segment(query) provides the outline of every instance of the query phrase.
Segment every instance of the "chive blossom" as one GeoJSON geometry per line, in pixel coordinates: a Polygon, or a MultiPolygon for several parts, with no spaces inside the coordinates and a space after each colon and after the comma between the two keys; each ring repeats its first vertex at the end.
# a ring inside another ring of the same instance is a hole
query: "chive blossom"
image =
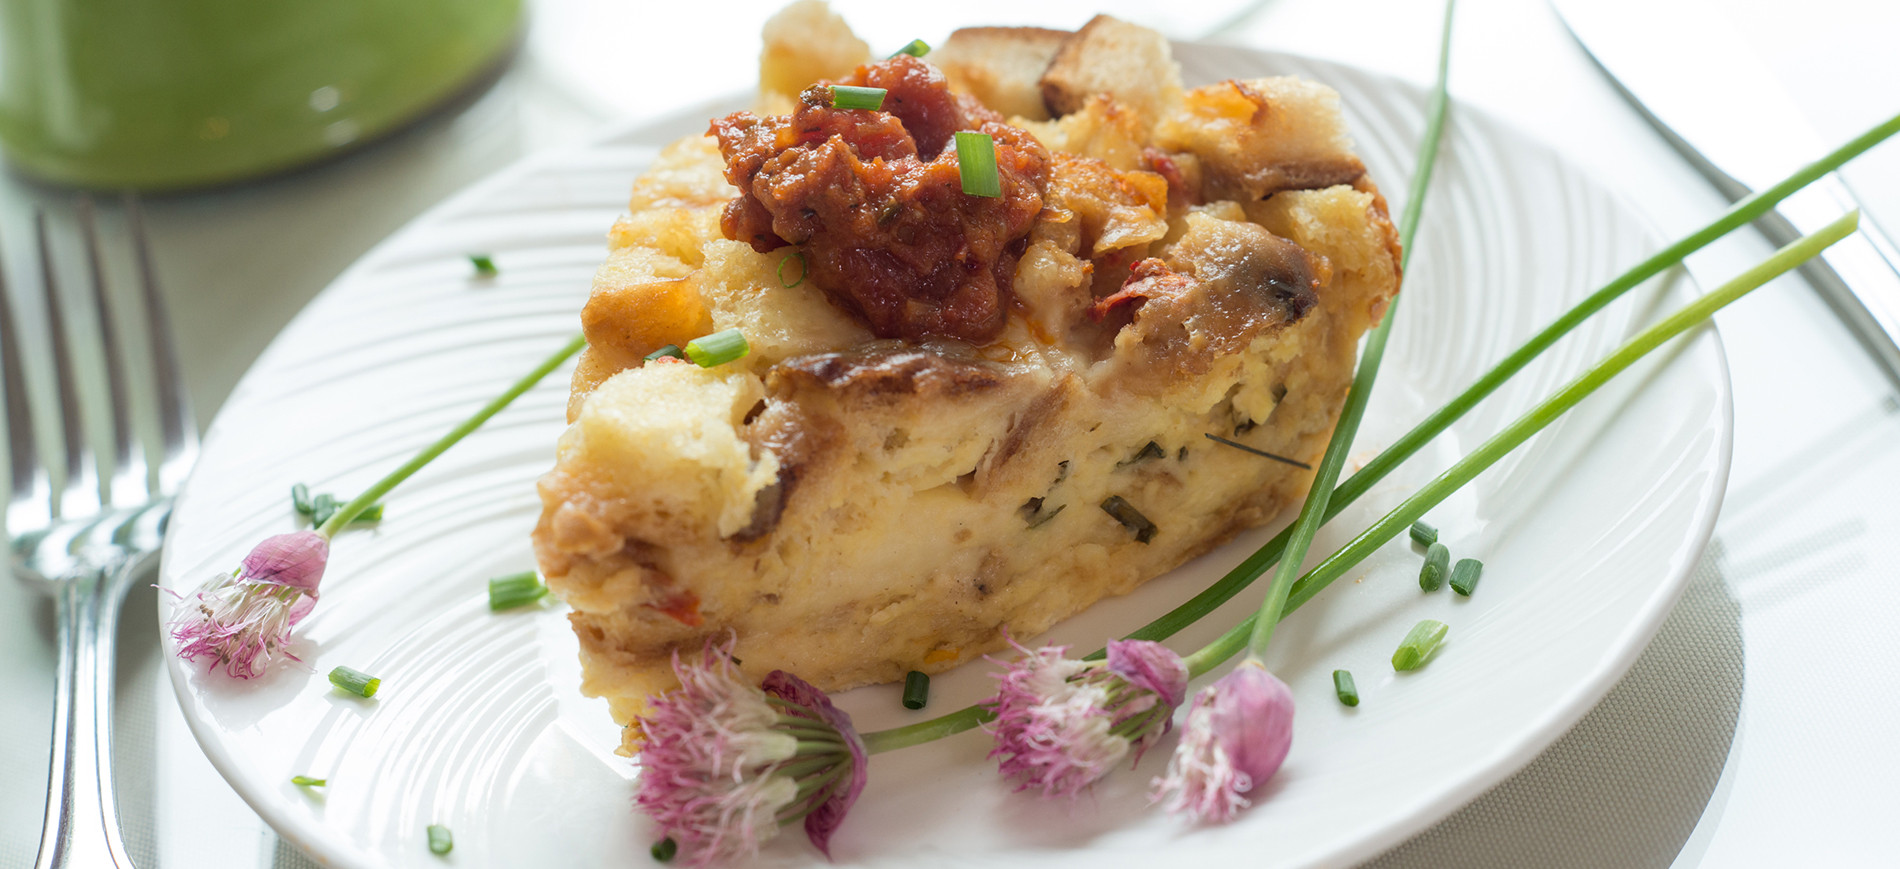
{"type": "Polygon", "coordinates": [[[907,672],[902,697],[902,704],[905,708],[913,710],[922,709],[927,704],[930,682],[930,677],[926,674],[915,670],[907,672]]]}
{"type": "Polygon", "coordinates": [[[1469,597],[1479,580],[1482,572],[1483,566],[1480,560],[1467,558],[1459,560],[1452,570],[1450,582],[1452,589],[1461,596],[1469,597]]]}
{"type": "Polygon", "coordinates": [[[1408,633],[1392,656],[1392,665],[1396,671],[1413,671],[1423,666],[1446,637],[1448,629],[1444,623],[1426,618],[1417,623],[1408,633]]]}
{"type": "Polygon", "coordinates": [[[1343,705],[1350,707],[1356,707],[1359,703],[1359,697],[1353,677],[1349,671],[1342,669],[1336,669],[1332,674],[1336,696],[1343,705]]]}
{"type": "Polygon", "coordinates": [[[959,130],[954,135],[962,190],[965,194],[998,199],[1002,194],[993,138],[986,134],[959,130]]]}
{"type": "Polygon", "coordinates": [[[447,855],[453,850],[453,837],[451,832],[447,827],[437,824],[431,824],[426,829],[429,850],[436,855],[447,855]]]}
{"type": "Polygon", "coordinates": [[[484,254],[471,254],[469,259],[478,275],[485,278],[491,278],[497,276],[499,272],[491,256],[484,254]]]}
{"type": "Polygon", "coordinates": [[[294,512],[307,518],[314,515],[314,507],[308,487],[302,483],[293,484],[291,491],[294,512]]]}
{"type": "Polygon", "coordinates": [[[743,358],[749,351],[749,345],[741,331],[735,327],[690,341],[683,349],[688,359],[704,368],[714,367],[743,358]]]}
{"type": "Polygon", "coordinates": [[[1422,520],[1414,522],[1410,529],[1410,535],[1412,540],[1419,545],[1429,547],[1438,541],[1438,532],[1436,528],[1422,520]]]}
{"type": "Polygon", "coordinates": [[[807,264],[803,251],[794,251],[791,255],[781,258],[777,266],[777,275],[782,287],[788,289],[794,288],[802,284],[806,276],[807,264]],[[796,260],[799,265],[799,271],[796,279],[787,284],[785,272],[786,263],[796,260]]]}
{"type": "Polygon", "coordinates": [[[1121,496],[1113,495],[1104,500],[1100,505],[1103,510],[1134,533],[1136,541],[1146,544],[1152,539],[1158,529],[1156,525],[1121,496]]]}
{"type": "Polygon", "coordinates": [[[931,48],[926,42],[920,39],[914,39],[886,59],[908,54],[915,57],[921,58],[930,52],[931,48]]]}
{"type": "Polygon", "coordinates": [[[327,780],[303,775],[296,775],[291,778],[292,784],[302,787],[323,787],[327,786],[327,780]]]}
{"type": "Polygon", "coordinates": [[[678,345],[672,344],[668,344],[644,356],[645,361],[653,361],[660,358],[669,357],[683,360],[686,358],[684,353],[678,345]]]}
{"type": "Polygon", "coordinates": [[[650,849],[650,856],[657,862],[665,863],[671,861],[677,853],[678,845],[673,838],[667,837],[653,844],[650,849]]]}
{"type": "Polygon", "coordinates": [[[336,688],[363,698],[371,698],[375,696],[380,685],[380,679],[346,666],[338,666],[329,673],[328,679],[336,688]]]}
{"type": "Polygon", "coordinates": [[[1434,542],[1428,548],[1425,561],[1421,568],[1419,576],[1419,584],[1422,590],[1428,592],[1435,591],[1443,585],[1450,570],[1450,550],[1442,543],[1434,542]]]}
{"type": "Polygon", "coordinates": [[[835,85],[832,88],[832,107],[837,109],[880,110],[887,91],[883,88],[835,85]]]}
{"type": "Polygon", "coordinates": [[[493,611],[507,610],[539,602],[548,592],[547,587],[537,572],[533,570],[494,578],[488,581],[489,608],[493,611]]]}

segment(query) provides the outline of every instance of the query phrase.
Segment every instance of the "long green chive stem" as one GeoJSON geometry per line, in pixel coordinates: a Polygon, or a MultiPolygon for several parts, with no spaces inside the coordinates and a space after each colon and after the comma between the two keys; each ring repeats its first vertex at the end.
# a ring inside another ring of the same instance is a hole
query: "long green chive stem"
{"type": "Polygon", "coordinates": [[[1394,669],[1398,671],[1412,671],[1423,666],[1447,635],[1449,629],[1444,623],[1426,618],[1418,622],[1408,633],[1395,651],[1391,659],[1394,669]]]}
{"type": "Polygon", "coordinates": [[[453,837],[451,831],[445,826],[433,824],[427,827],[427,838],[429,850],[435,855],[447,855],[453,850],[453,837]]]}
{"type": "Polygon", "coordinates": [[[380,679],[346,666],[338,666],[329,673],[328,680],[337,688],[351,694],[365,698],[374,698],[380,685],[380,679]]]}
{"type": "Polygon", "coordinates": [[[731,328],[689,341],[683,348],[687,358],[702,368],[711,368],[743,358],[749,351],[749,344],[739,328],[731,328]]]}
{"type": "Polygon", "coordinates": [[[418,453],[403,465],[380,480],[337,510],[335,514],[317,527],[317,533],[329,538],[397,486],[489,420],[586,346],[585,336],[576,336],[558,351],[445,435],[418,453]]]}
{"type": "Polygon", "coordinates": [[[880,110],[888,90],[882,88],[833,85],[832,90],[832,107],[838,109],[865,110],[880,110]]]}
{"type": "MultiPolygon", "coordinates": [[[[1379,454],[1334,491],[1327,513],[1328,520],[1367,492],[1391,472],[1572,329],[1622,295],[1724,235],[1766,213],[1785,198],[1900,131],[1900,113],[1776,184],[1736,203],[1717,220],[1661,250],[1597,290],[1506,357],[1455,398],[1437,410],[1379,454]]],[[[1131,639],[1159,640],[1167,638],[1206,615],[1243,590],[1278,560],[1293,529],[1288,527],[1220,579],[1188,601],[1127,636],[1131,639]]]]}
{"type": "MultiPolygon", "coordinates": [[[[1396,297],[1390,303],[1380,324],[1369,334],[1343,408],[1261,606],[1249,644],[1250,656],[1264,655],[1312,539],[1328,517],[1327,508],[1360,424],[1380,367],[1400,299],[1396,297]]],[[[1427,124],[1410,190],[1398,231],[1401,250],[1400,273],[1407,267],[1432,174],[1448,106],[1448,75],[1455,0],[1446,0],[1442,26],[1437,78],[1428,109],[1427,124]]]]}
{"type": "MultiPolygon", "coordinates": [[[[1640,358],[1775,277],[1789,271],[1852,232],[1858,225],[1858,212],[1851,212],[1820,230],[1781,249],[1772,256],[1643,331],[1439,475],[1295,583],[1282,616],[1299,607],[1425,513],[1640,358]]],[[[1239,651],[1252,632],[1252,616],[1185,659],[1191,674],[1200,675],[1239,651]]]]}
{"type": "Polygon", "coordinates": [[[490,611],[501,611],[539,602],[549,591],[537,571],[529,571],[493,578],[488,581],[488,600],[490,611]]]}
{"type": "Polygon", "coordinates": [[[986,134],[964,131],[954,133],[955,150],[957,154],[962,191],[967,195],[994,198],[1001,197],[1000,179],[992,137],[986,134]]]}
{"type": "Polygon", "coordinates": [[[927,704],[930,684],[930,677],[926,674],[915,670],[907,672],[901,700],[902,705],[907,709],[916,710],[922,709],[927,704]]]}
{"type": "Polygon", "coordinates": [[[1434,542],[1428,548],[1419,576],[1419,584],[1422,591],[1430,592],[1435,591],[1442,586],[1451,570],[1449,549],[1442,543],[1434,542]]]}
{"type": "Polygon", "coordinates": [[[1450,586],[1459,595],[1469,597],[1481,577],[1483,566],[1479,559],[1460,559],[1451,572],[1450,586]]]}
{"type": "MultiPolygon", "coordinates": [[[[1775,276],[1789,270],[1852,231],[1857,224],[1857,214],[1851,214],[1822,230],[1782,249],[1772,257],[1643,332],[1452,467],[1307,574],[1290,591],[1282,616],[1295,610],[1462,485],[1635,360],[1775,276]]],[[[926,721],[862,735],[868,753],[874,754],[924,743],[971,729],[993,718],[993,713],[980,706],[971,706],[926,721]]],[[[1255,616],[1251,616],[1187,659],[1191,675],[1201,675],[1241,649],[1252,633],[1255,616]]],[[[1200,612],[1153,638],[1165,637],[1206,613],[1200,612]]],[[[1248,560],[1256,563],[1283,538],[1284,534],[1248,560]]],[[[1232,596],[1231,592],[1208,606],[1208,610],[1232,596]]],[[[1348,487],[1365,476],[1364,470],[1347,483],[1348,487]]],[[[1891,131],[1900,130],[1899,115],[1891,131]]],[[[1216,590],[1210,587],[1197,600],[1216,590]]],[[[1251,576],[1233,590],[1243,588],[1251,576]]]]}
{"type": "Polygon", "coordinates": [[[1343,705],[1350,707],[1356,707],[1359,703],[1359,697],[1354,679],[1349,671],[1342,669],[1337,669],[1332,673],[1336,696],[1343,705]]]}

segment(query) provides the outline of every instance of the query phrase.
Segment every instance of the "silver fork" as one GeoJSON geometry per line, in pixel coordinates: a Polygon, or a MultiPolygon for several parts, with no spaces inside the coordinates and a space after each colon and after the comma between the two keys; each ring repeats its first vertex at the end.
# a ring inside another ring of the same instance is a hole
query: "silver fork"
{"type": "Polygon", "coordinates": [[[47,807],[36,869],[112,867],[134,869],[122,843],[112,788],[111,734],[114,649],[119,609],[128,589],[158,554],[173,495],[197,455],[196,429],[179,372],[168,320],[157,287],[137,201],[128,195],[124,204],[139,277],[139,305],[116,305],[107,291],[92,201],[82,198],[77,205],[91,293],[104,355],[114,459],[105,477],[89,446],[81,408],[77,371],[43,213],[36,214],[35,227],[56,391],[63,485],[57,490],[36,449],[18,321],[0,274],[0,369],[4,383],[11,493],[5,516],[15,574],[43,589],[57,601],[57,675],[47,807]],[[145,329],[150,350],[151,405],[155,406],[162,448],[149,457],[135,432],[131,380],[117,330],[122,319],[145,329]]]}

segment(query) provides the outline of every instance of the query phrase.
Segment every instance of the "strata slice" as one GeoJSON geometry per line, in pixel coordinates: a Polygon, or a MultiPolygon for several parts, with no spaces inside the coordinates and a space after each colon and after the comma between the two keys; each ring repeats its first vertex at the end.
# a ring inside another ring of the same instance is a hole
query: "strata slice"
{"type": "Polygon", "coordinates": [[[622,724],[671,681],[670,655],[727,636],[749,676],[786,668],[828,691],[945,669],[1039,633],[1105,596],[1124,592],[1280,512],[1306,490],[1310,472],[1207,437],[1310,464],[1322,452],[1349,383],[1357,341],[1399,289],[1398,247],[1384,201],[1351,150],[1333,91],[1289,77],[1185,87],[1160,35],[1102,16],[1073,34],[993,28],[958,32],[939,56],[879,59],[819,2],[798,2],[768,23],[760,110],[713,119],[710,134],[674,143],[637,182],[581,318],[589,339],[533,541],[550,586],[572,607],[588,693],[606,697],[622,724]],[[994,145],[1002,196],[963,193],[955,132],[983,132],[994,145]],[[749,356],[711,369],[648,353],[734,327],[750,342],[749,356]],[[831,83],[884,88],[882,110],[832,109],[831,83]]]}

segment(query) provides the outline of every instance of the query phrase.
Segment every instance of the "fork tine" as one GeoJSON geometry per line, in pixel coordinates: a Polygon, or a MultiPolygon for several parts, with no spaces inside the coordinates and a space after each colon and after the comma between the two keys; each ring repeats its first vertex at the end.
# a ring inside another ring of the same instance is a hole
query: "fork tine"
{"type": "Polygon", "coordinates": [[[196,423],[177,359],[175,344],[168,313],[159,289],[139,201],[135,194],[127,191],[122,199],[137,260],[156,389],[164,452],[159,468],[159,493],[174,494],[195,460],[198,446],[196,423]]]}
{"type": "Polygon", "coordinates": [[[113,474],[106,488],[108,503],[122,505],[141,503],[147,499],[146,483],[147,475],[141,448],[132,428],[132,410],[129,403],[123,354],[115,321],[115,307],[109,297],[103,272],[94,204],[90,196],[80,195],[76,207],[84,241],[95,311],[101,338],[111,410],[111,427],[114,455],[113,474]]]}
{"type": "Polygon", "coordinates": [[[72,361],[44,211],[35,210],[35,227],[40,256],[51,345],[58,392],[65,477],[63,490],[54,501],[55,515],[84,515],[96,512],[99,507],[98,478],[85,433],[78,391],[77,374],[72,361]]]}
{"type": "Polygon", "coordinates": [[[0,264],[0,378],[4,385],[11,493],[6,513],[6,530],[15,535],[44,527],[51,521],[50,486],[46,469],[40,462],[37,453],[30,401],[13,309],[7,290],[4,266],[0,264]]]}

